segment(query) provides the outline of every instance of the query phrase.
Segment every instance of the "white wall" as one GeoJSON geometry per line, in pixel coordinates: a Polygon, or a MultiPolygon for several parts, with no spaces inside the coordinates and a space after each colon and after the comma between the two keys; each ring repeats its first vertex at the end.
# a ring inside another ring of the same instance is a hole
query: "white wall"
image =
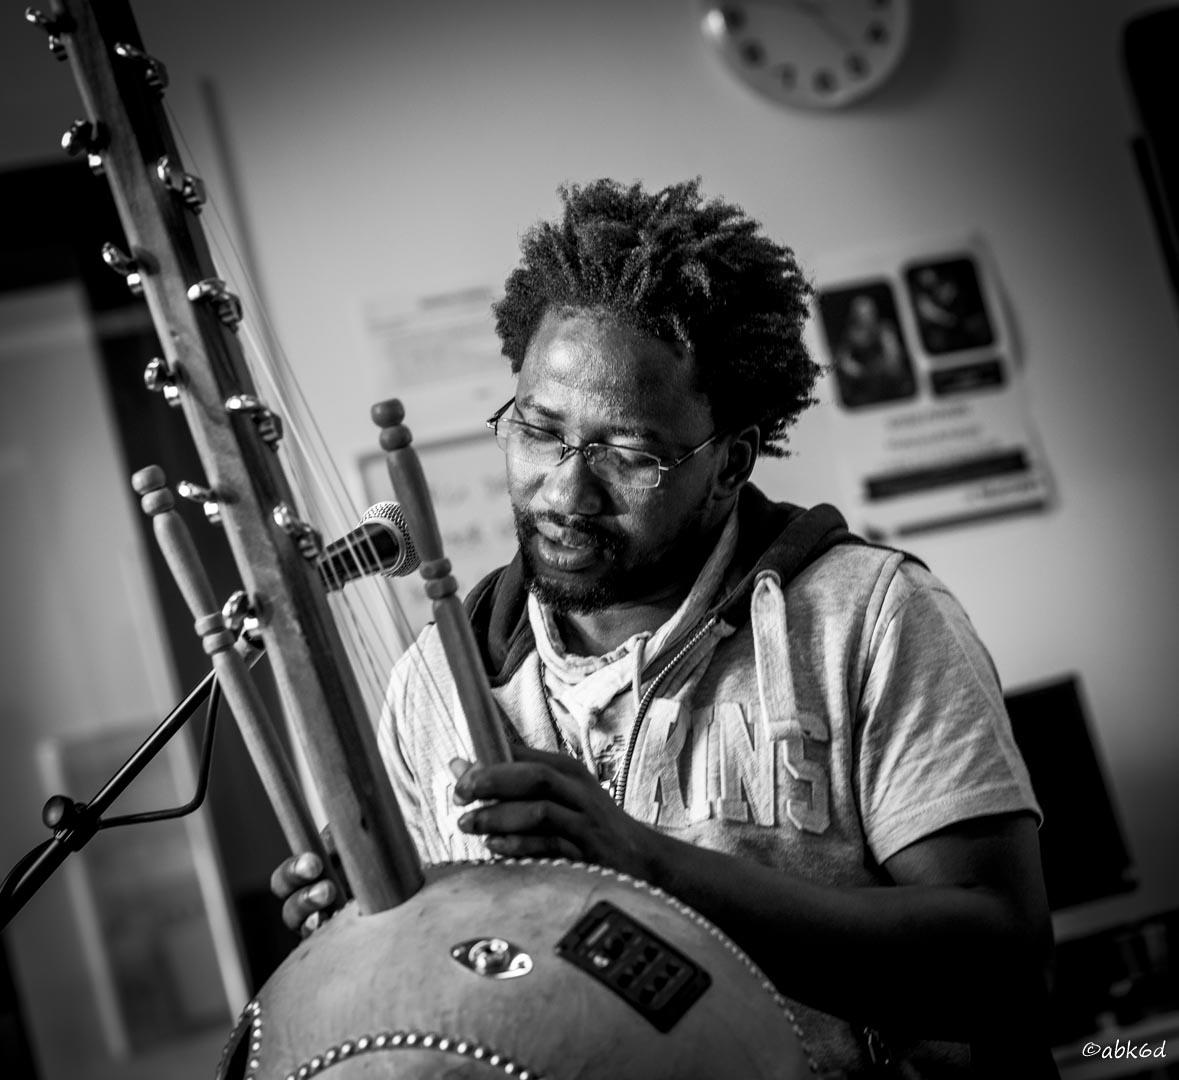
{"type": "MultiPolygon", "coordinates": [[[[104,390],[93,330],[80,284],[0,293],[0,503],[7,514],[0,542],[5,617],[0,642],[4,662],[0,688],[0,874],[47,836],[38,811],[52,793],[87,800],[177,700],[134,507],[127,491],[114,421],[104,390]]],[[[249,995],[204,810],[183,820],[103,832],[47,882],[5,931],[5,946],[21,991],[21,1005],[43,1080],[206,1076],[218,1045],[208,1037],[223,1031],[249,995]],[[175,1036],[175,1046],[145,1055],[140,1050],[154,1023],[156,1032],[175,1036]],[[153,982],[154,1000],[127,990],[146,975],[153,982]],[[201,1061],[201,1072],[181,1071],[186,1055],[201,1061]],[[135,896],[134,918],[128,927],[126,896],[135,896]]],[[[114,814],[178,805],[195,787],[194,754],[183,740],[175,740],[117,802],[114,814]]]]}
{"type": "MultiPolygon", "coordinates": [[[[558,182],[607,175],[659,184],[700,173],[708,190],[741,203],[806,260],[847,248],[975,228],[989,240],[1009,297],[1026,361],[1029,397],[1061,496],[1053,512],[922,537],[910,545],[959,593],[989,643],[1006,683],[1014,686],[1072,670],[1081,674],[1143,878],[1138,894],[1062,920],[1062,931],[1178,905],[1179,739],[1168,677],[1179,649],[1174,460],[1179,444],[1172,415],[1179,398],[1177,317],[1127,144],[1135,125],[1119,69],[1118,30],[1125,17],[1153,5],[1136,1],[919,0],[912,57],[891,86],[867,104],[836,116],[789,112],[750,95],[705,50],[692,0],[600,0],[592,4],[529,0],[456,0],[435,4],[358,0],[346,5],[153,1],[138,12],[146,41],[173,72],[172,106],[215,181],[218,172],[197,80],[211,78],[225,107],[259,268],[282,339],[332,445],[344,462],[374,446],[367,405],[394,391],[367,360],[360,316],[362,302],[502,281],[524,226],[555,209],[558,182]]],[[[50,154],[54,136],[77,112],[67,74],[22,41],[19,26],[0,35],[5,95],[0,115],[3,160],[14,164],[50,154]]],[[[834,497],[836,448],[817,413],[797,430],[795,459],[761,467],[757,478],[774,493],[803,503],[834,497]]],[[[24,2],[4,4],[13,24],[24,2]]]]}

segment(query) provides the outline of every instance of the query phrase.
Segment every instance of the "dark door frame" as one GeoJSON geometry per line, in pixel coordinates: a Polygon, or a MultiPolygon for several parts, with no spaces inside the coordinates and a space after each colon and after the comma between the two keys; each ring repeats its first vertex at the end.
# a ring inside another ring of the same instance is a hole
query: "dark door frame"
{"type": "MultiPolygon", "coordinates": [[[[70,282],[79,282],[85,295],[101,359],[101,372],[128,475],[149,464],[161,465],[172,484],[184,478],[201,482],[205,476],[182,415],[144,387],[143,370],[160,349],[143,300],[131,296],[122,278],[110,271],[101,259],[101,246],[109,240],[126,249],[124,234],[105,183],[80,162],[62,162],[0,172],[0,293],[70,282]]],[[[279,826],[234,724],[226,714],[219,725],[207,803],[238,927],[248,974],[256,990],[298,940],[283,927],[278,904],[268,893],[269,872],[288,853],[279,826]]],[[[158,550],[149,521],[134,505],[151,562],[150,573],[166,629],[169,649],[180,685],[190,688],[203,678],[210,665],[193,631],[191,617],[158,550]]],[[[217,596],[226,597],[240,585],[226,540],[197,515],[191,531],[217,596]]],[[[264,691],[273,703],[276,699],[260,664],[264,691]]],[[[92,792],[70,792],[71,798],[88,799],[92,792]]],[[[135,499],[128,483],[123,497],[135,499]]]]}

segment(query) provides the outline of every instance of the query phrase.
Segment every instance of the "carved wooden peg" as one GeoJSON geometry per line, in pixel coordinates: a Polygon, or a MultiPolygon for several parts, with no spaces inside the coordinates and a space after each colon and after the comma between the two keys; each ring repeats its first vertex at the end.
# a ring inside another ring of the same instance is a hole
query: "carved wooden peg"
{"type": "Polygon", "coordinates": [[[206,653],[211,657],[216,675],[262,783],[273,805],[292,852],[313,851],[320,855],[343,896],[344,881],[333,872],[317,829],[302,794],[287,752],[245,663],[234,647],[235,636],[215,601],[212,587],[183,518],[176,512],[174,497],[159,466],[150,466],[133,474],[132,487],[141,497],[142,508],[151,518],[156,538],[188,606],[206,653]]]}
{"type": "Polygon", "coordinates": [[[391,399],[372,406],[371,417],[381,429],[380,444],[386,450],[389,475],[407,521],[414,545],[421,556],[420,574],[426,581],[425,591],[430,598],[439,634],[453,675],[477,761],[484,765],[510,760],[511,755],[499,710],[486,679],[474,637],[457,593],[458,588],[449,560],[445,557],[440,530],[418,455],[412,447],[412,433],[404,424],[405,411],[399,400],[391,399]]]}
{"type": "MultiPolygon", "coordinates": [[[[385,439],[385,429],[394,429],[402,426],[405,416],[405,410],[399,399],[393,398],[378,403],[372,406],[370,415],[374,423],[382,429],[381,439],[385,439]]],[[[407,445],[413,439],[407,428],[404,433],[405,442],[401,445],[407,445]]]]}
{"type": "Polygon", "coordinates": [[[387,451],[389,475],[410,526],[410,531],[423,562],[421,573],[426,574],[426,564],[444,558],[441,536],[423,472],[416,452],[411,449],[413,439],[411,430],[404,425],[405,411],[399,399],[390,399],[372,406],[370,416],[381,429],[379,440],[381,447],[387,451]]]}
{"type": "MultiPolygon", "coordinates": [[[[157,539],[188,605],[195,619],[205,619],[214,614],[221,618],[207,577],[201,565],[186,525],[176,510],[176,499],[167,484],[163,469],[153,465],[137,471],[131,478],[132,489],[139,495],[142,509],[152,520],[157,539]]],[[[205,628],[205,636],[216,635],[216,643],[225,647],[232,645],[232,635],[227,635],[222,619],[220,632],[211,625],[205,628]],[[222,642],[221,633],[230,639],[222,642]]]]}

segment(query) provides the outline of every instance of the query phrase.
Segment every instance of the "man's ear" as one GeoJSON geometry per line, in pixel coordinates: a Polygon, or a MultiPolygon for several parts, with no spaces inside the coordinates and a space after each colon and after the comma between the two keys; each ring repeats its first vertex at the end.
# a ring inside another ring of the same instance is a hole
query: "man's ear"
{"type": "Polygon", "coordinates": [[[727,455],[718,476],[719,493],[722,497],[735,495],[749,478],[760,451],[760,429],[755,425],[751,425],[729,438],[727,455]]]}

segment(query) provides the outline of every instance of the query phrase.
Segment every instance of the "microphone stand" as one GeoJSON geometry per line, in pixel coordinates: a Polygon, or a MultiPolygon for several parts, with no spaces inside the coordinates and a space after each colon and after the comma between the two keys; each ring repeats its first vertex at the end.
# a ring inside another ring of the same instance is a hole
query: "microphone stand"
{"type": "MultiPolygon", "coordinates": [[[[54,795],[45,804],[42,813],[43,823],[54,832],[52,838],[35,847],[16,863],[0,885],[0,930],[5,929],[21,909],[73,852],[81,850],[101,828],[179,817],[196,810],[203,802],[208,783],[210,756],[216,709],[220,697],[214,671],[210,672],[163,720],[87,804],[79,803],[64,795],[54,795]],[[207,699],[209,704],[196,792],[188,804],[171,809],[104,819],[103,815],[128,786],[194,714],[207,699]]],[[[243,648],[244,636],[238,643],[239,649],[248,648],[244,658],[251,667],[264,655],[260,642],[251,641],[243,648]]]]}
{"type": "MultiPolygon", "coordinates": [[[[18,860],[0,884],[0,931],[4,930],[34,894],[46,883],[72,852],[81,850],[100,829],[179,817],[194,811],[203,803],[208,783],[211,746],[220,694],[214,670],[209,672],[148,736],[88,804],[79,803],[64,795],[53,795],[42,808],[42,821],[54,834],[18,860]],[[196,790],[190,801],[181,807],[103,819],[103,814],[207,699],[209,705],[196,790]]],[[[328,592],[339,590],[350,581],[387,569],[374,544],[388,532],[401,539],[389,526],[401,524],[399,508],[395,517],[385,510],[377,519],[362,520],[363,538],[336,542],[350,561],[343,567],[328,559],[322,560],[319,573],[328,592]]],[[[248,666],[254,666],[264,653],[264,645],[242,595],[238,592],[225,607],[226,623],[240,632],[235,647],[248,666]]],[[[405,574],[418,566],[411,542],[400,540],[408,546],[410,562],[403,556],[397,570],[405,574]]]]}

